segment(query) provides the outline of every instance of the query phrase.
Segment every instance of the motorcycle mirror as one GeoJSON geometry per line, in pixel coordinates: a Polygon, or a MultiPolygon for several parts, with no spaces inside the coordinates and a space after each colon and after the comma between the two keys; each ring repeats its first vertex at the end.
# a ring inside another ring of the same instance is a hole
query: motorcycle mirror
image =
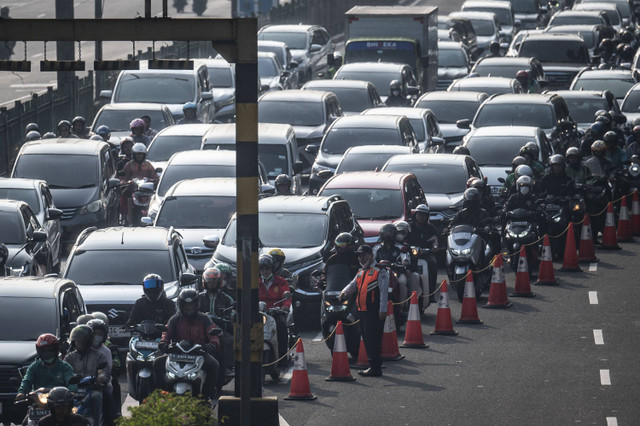
{"type": "Polygon", "coordinates": [[[292,298],[292,295],[290,291],[286,291],[285,293],[284,291],[283,298],[287,300],[292,298]]]}
{"type": "Polygon", "coordinates": [[[496,180],[498,180],[498,182],[503,183],[503,184],[507,182],[506,181],[504,178],[500,177],[496,180]]]}

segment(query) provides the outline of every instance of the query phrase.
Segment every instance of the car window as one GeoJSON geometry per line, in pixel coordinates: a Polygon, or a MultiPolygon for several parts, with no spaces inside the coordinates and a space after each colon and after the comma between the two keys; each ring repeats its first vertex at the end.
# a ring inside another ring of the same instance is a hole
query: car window
{"type": "Polygon", "coordinates": [[[415,179],[411,179],[407,181],[405,189],[407,199],[406,200],[407,208],[407,212],[414,208],[421,204],[426,203],[425,197],[423,191],[418,183],[415,179]]]}
{"type": "Polygon", "coordinates": [[[45,199],[46,201],[46,205],[45,203],[46,208],[54,207],[55,205],[51,194],[47,186],[42,190],[45,199]]]}
{"type": "Polygon", "coordinates": [[[313,33],[312,40],[312,44],[324,45],[323,40],[322,34],[320,30],[315,30],[313,33]]]}
{"type": "Polygon", "coordinates": [[[412,125],[407,121],[402,121],[400,130],[402,134],[403,144],[407,146],[413,147],[416,143],[416,139],[414,131],[412,125]]]}
{"type": "Polygon", "coordinates": [[[177,276],[181,272],[186,272],[188,269],[188,264],[187,259],[182,246],[177,242],[174,245],[174,249],[175,257],[177,265],[177,276]]]}
{"type": "Polygon", "coordinates": [[[333,209],[331,215],[330,214],[328,241],[330,242],[334,242],[337,236],[341,231],[340,222],[337,216],[337,209],[333,209]]]}
{"type": "Polygon", "coordinates": [[[33,215],[31,211],[27,208],[22,208],[22,214],[25,226],[27,238],[33,237],[33,232],[39,229],[39,225],[36,218],[33,215]]]}
{"type": "Polygon", "coordinates": [[[75,293],[72,289],[66,289],[62,295],[61,310],[61,316],[63,328],[62,335],[71,332],[70,322],[75,322],[79,316],[84,313],[79,302],[75,293]]]}
{"type": "Polygon", "coordinates": [[[471,158],[467,158],[466,161],[467,170],[469,174],[469,176],[477,177],[481,177],[481,175],[480,171],[475,163],[471,158]]]}

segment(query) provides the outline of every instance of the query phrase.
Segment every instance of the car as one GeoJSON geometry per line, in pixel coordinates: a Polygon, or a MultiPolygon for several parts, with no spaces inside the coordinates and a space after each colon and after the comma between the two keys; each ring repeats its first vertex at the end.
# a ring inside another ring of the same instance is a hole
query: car
{"type": "Polygon", "coordinates": [[[435,116],[431,110],[423,108],[399,107],[389,107],[378,109],[370,109],[363,112],[362,115],[403,116],[407,117],[413,128],[420,152],[426,152],[428,151],[439,152],[440,148],[444,148],[444,139],[437,120],[435,116]]]}
{"type": "Polygon", "coordinates": [[[447,89],[447,91],[470,91],[474,92],[483,91],[489,95],[502,94],[519,94],[524,93],[524,89],[519,81],[515,78],[495,77],[468,77],[454,80],[447,89]]]}
{"type": "Polygon", "coordinates": [[[438,25],[438,29],[444,29],[454,31],[458,36],[458,40],[455,40],[463,43],[468,53],[471,60],[473,61],[477,60],[479,53],[478,44],[473,25],[469,19],[460,17],[443,16],[439,16],[438,25]]]}
{"type": "Polygon", "coordinates": [[[452,20],[450,19],[466,18],[471,22],[476,36],[479,55],[483,55],[488,50],[491,43],[493,42],[504,43],[503,39],[501,35],[501,27],[497,17],[494,13],[486,12],[473,12],[469,11],[461,12],[453,12],[448,15],[447,19],[452,20]]]}
{"type": "Polygon", "coordinates": [[[408,173],[401,173],[368,171],[366,172],[344,173],[334,176],[327,181],[318,193],[319,197],[337,195],[349,202],[354,215],[364,232],[364,239],[366,243],[372,245],[378,242],[380,227],[387,223],[392,223],[397,220],[411,220],[411,210],[421,204],[427,203],[424,193],[415,175],[408,173]]]}
{"type": "Polygon", "coordinates": [[[469,74],[470,60],[466,50],[460,42],[438,42],[438,79],[437,90],[446,90],[453,80],[465,77],[469,74]]]}
{"type": "Polygon", "coordinates": [[[594,69],[582,69],[573,80],[569,89],[578,91],[583,90],[607,90],[613,93],[620,105],[627,93],[637,82],[630,70],[626,70],[618,69],[614,70],[594,69]]]}
{"type": "Polygon", "coordinates": [[[49,188],[45,181],[36,179],[17,179],[0,179],[0,199],[17,200],[26,202],[47,235],[52,262],[51,266],[53,271],[58,272],[60,268],[62,255],[62,230],[59,219],[62,215],[62,211],[56,208],[49,188]]]}
{"type": "Polygon", "coordinates": [[[231,122],[235,121],[236,86],[235,77],[235,66],[222,58],[216,58],[212,59],[194,59],[194,65],[203,64],[207,67],[215,109],[215,122],[231,122]]]}
{"type": "Polygon", "coordinates": [[[606,2],[594,2],[580,3],[574,4],[572,10],[577,11],[603,11],[607,16],[609,20],[611,26],[617,30],[622,29],[622,17],[616,4],[610,2],[606,2]]]}
{"type": "Polygon", "coordinates": [[[181,286],[194,285],[196,278],[194,268],[189,264],[182,242],[182,237],[176,230],[159,227],[112,227],[101,229],[91,227],[83,231],[78,237],[70,252],[62,277],[76,283],[89,310],[104,312],[109,318],[109,339],[118,346],[120,352],[126,352],[132,332],[124,327],[135,302],[142,294],[142,280],[148,273],[155,273],[162,277],[167,298],[173,299],[177,297],[181,286]]]}
{"type": "Polygon", "coordinates": [[[320,79],[307,82],[302,88],[302,90],[309,90],[326,91],[334,93],[337,97],[344,115],[351,115],[358,114],[367,109],[386,106],[379,96],[375,87],[371,82],[359,80],[332,80],[320,79]]]}
{"type": "Polygon", "coordinates": [[[328,69],[327,55],[334,53],[334,44],[325,28],[315,25],[304,25],[267,25],[261,28],[258,32],[258,41],[267,40],[283,42],[288,46],[291,52],[293,60],[299,64],[297,69],[299,74],[299,80],[300,84],[310,81],[315,75],[328,69]]]}
{"type": "Polygon", "coordinates": [[[477,61],[469,73],[485,77],[491,76],[496,77],[515,78],[518,71],[523,70],[527,71],[532,79],[536,80],[541,88],[545,88],[547,83],[542,64],[536,58],[518,57],[486,57],[477,61]]]}
{"type": "MultiPolygon", "coordinates": [[[[173,185],[168,191],[152,224],[164,228],[175,228],[182,237],[188,261],[194,267],[197,274],[201,274],[214,251],[203,242],[206,237],[221,236],[229,221],[236,211],[236,178],[198,178],[182,180],[173,185]]],[[[152,218],[143,218],[143,223],[150,223],[152,218]]]]}
{"type": "Polygon", "coordinates": [[[289,90],[262,94],[258,101],[258,118],[260,123],[290,124],[294,129],[300,158],[303,162],[303,173],[309,175],[315,156],[304,151],[307,145],[319,146],[324,134],[332,122],[344,114],[336,96],[332,92],[305,90],[289,90]]]}
{"type": "Polygon", "coordinates": [[[599,43],[607,36],[610,31],[610,27],[605,27],[601,25],[559,25],[544,29],[544,33],[553,33],[574,34],[579,35],[583,39],[591,57],[594,58],[596,54],[597,56],[599,43]]]}
{"type": "Polygon", "coordinates": [[[37,357],[35,341],[41,334],[52,333],[62,342],[67,339],[78,317],[88,312],[76,285],[70,280],[51,277],[1,277],[0,282],[0,321],[5,325],[0,331],[0,392],[0,421],[4,424],[21,424],[25,416],[28,404],[14,404],[22,376],[19,371],[28,367],[37,357]]]}
{"type": "Polygon", "coordinates": [[[297,88],[297,81],[292,81],[292,74],[290,71],[283,69],[274,52],[258,52],[258,70],[261,86],[262,93],[274,90],[284,90],[297,88]]]}
{"type": "MultiPolygon", "coordinates": [[[[271,248],[281,248],[287,257],[283,266],[291,272],[290,284],[293,295],[293,318],[297,327],[317,329],[320,325],[320,306],[321,294],[317,288],[312,288],[311,275],[314,271],[320,271],[324,266],[324,261],[335,246],[334,241],[338,234],[345,232],[352,233],[356,245],[363,243],[363,232],[353,214],[348,202],[340,197],[294,196],[280,196],[261,199],[258,204],[259,238],[260,242],[259,253],[268,253],[271,248]]],[[[236,256],[236,237],[237,216],[234,216],[230,221],[212,257],[211,265],[223,262],[227,262],[235,273],[237,267],[236,256]]]]}
{"type": "Polygon", "coordinates": [[[115,157],[111,154],[109,143],[100,141],[71,138],[60,138],[33,141],[26,143],[21,147],[15,162],[11,177],[46,180],[55,204],[63,213],[60,219],[63,232],[63,243],[73,242],[80,231],[89,226],[110,226],[118,223],[120,195],[118,188],[120,181],[115,177],[116,171],[115,157]]]}
{"type": "Polygon", "coordinates": [[[624,99],[620,108],[621,112],[626,116],[628,123],[633,123],[636,118],[640,117],[640,83],[637,83],[630,89],[624,99]]]}
{"type": "Polygon", "coordinates": [[[462,12],[473,11],[494,13],[499,21],[501,29],[500,34],[504,43],[507,43],[503,47],[505,50],[520,26],[521,22],[515,19],[511,3],[510,1],[482,0],[467,0],[462,4],[461,9],[462,12]]]}
{"type": "Polygon", "coordinates": [[[488,178],[487,182],[493,195],[497,200],[502,184],[498,179],[505,178],[512,170],[512,160],[518,155],[521,148],[528,142],[534,142],[538,145],[540,152],[539,161],[546,165],[549,156],[556,153],[542,128],[529,126],[492,126],[475,129],[466,135],[463,145],[469,150],[470,154],[475,160],[484,175],[488,178]]]}
{"type": "Polygon", "coordinates": [[[611,26],[608,15],[603,11],[586,11],[562,10],[553,14],[548,23],[547,28],[549,27],[563,25],[596,25],[611,26]]]}
{"type": "Polygon", "coordinates": [[[169,127],[162,130],[156,135],[148,147],[146,160],[150,162],[159,174],[165,169],[168,161],[174,153],[190,150],[196,150],[200,148],[203,136],[207,133],[212,124],[193,123],[195,124],[187,124],[169,127]]]}
{"type": "Polygon", "coordinates": [[[419,87],[412,69],[409,65],[403,64],[376,62],[360,62],[356,63],[345,64],[339,68],[333,78],[335,80],[356,80],[369,81],[373,83],[382,100],[385,101],[389,95],[389,88],[391,81],[398,80],[402,86],[402,95],[408,98],[419,94],[419,87]]]}
{"type": "Polygon", "coordinates": [[[291,72],[290,80],[292,88],[299,88],[300,86],[299,75],[297,70],[298,66],[297,62],[293,60],[291,52],[288,46],[283,42],[267,40],[260,40],[258,43],[258,52],[269,52],[274,53],[281,66],[282,69],[291,72]]]}
{"type": "MultiPolygon", "coordinates": [[[[634,13],[631,7],[631,3],[627,0],[606,0],[605,4],[606,3],[610,4],[612,3],[616,5],[622,19],[622,25],[626,26],[630,25],[633,20],[634,13]]],[[[601,3],[604,1],[602,0],[581,0],[581,3],[590,3],[594,2],[601,3]]]]}
{"type": "Polygon", "coordinates": [[[530,35],[523,40],[518,51],[518,56],[523,57],[536,57],[543,65],[548,82],[548,88],[551,90],[563,90],[568,89],[572,80],[579,71],[590,63],[590,56],[586,45],[582,37],[575,34],[564,34],[543,33],[530,35]]]}
{"type": "Polygon", "coordinates": [[[522,30],[516,33],[505,54],[505,57],[517,57],[520,46],[523,40],[530,35],[537,34],[545,32],[545,29],[531,29],[527,30],[522,30]]]}
{"type": "Polygon", "coordinates": [[[368,171],[379,171],[384,165],[388,159],[396,155],[407,154],[414,154],[413,150],[409,147],[403,146],[383,145],[385,146],[375,145],[363,145],[347,149],[338,164],[335,174],[339,174],[347,172],[368,171]]]}
{"type": "Polygon", "coordinates": [[[130,124],[133,119],[140,118],[145,115],[150,117],[151,121],[151,128],[158,131],[174,125],[175,121],[171,112],[165,104],[135,103],[128,103],[106,104],[98,111],[91,126],[91,132],[96,133],[99,126],[105,125],[109,127],[111,134],[110,143],[118,144],[121,139],[131,134],[130,124]]]}
{"type": "MultiPolygon", "coordinates": [[[[299,157],[298,145],[293,127],[285,124],[258,123],[258,155],[260,161],[264,166],[269,184],[275,185],[275,178],[282,173],[291,177],[293,194],[302,194],[302,176],[303,164],[299,157]]],[[[212,126],[202,139],[201,150],[236,150],[236,124],[217,124],[212,126]]]]}
{"type": "Polygon", "coordinates": [[[524,30],[533,29],[541,27],[545,27],[550,17],[549,8],[545,10],[540,6],[538,0],[512,0],[511,4],[513,11],[514,19],[520,21],[519,30],[524,30]]]}
{"type": "Polygon", "coordinates": [[[422,108],[431,110],[434,114],[445,142],[445,152],[450,152],[457,146],[461,144],[463,136],[468,132],[469,129],[459,128],[456,123],[460,120],[468,119],[472,120],[481,104],[488,98],[488,94],[481,92],[445,92],[439,91],[435,92],[424,93],[416,102],[414,108],[422,108]]]}
{"type": "Polygon", "coordinates": [[[436,155],[428,154],[419,154],[415,155],[397,155],[389,159],[381,170],[388,172],[395,172],[414,173],[426,197],[430,210],[430,221],[437,228],[440,242],[446,246],[446,237],[441,235],[444,228],[448,227],[451,221],[462,207],[463,196],[467,180],[472,177],[483,178],[483,174],[473,158],[465,155],[443,154],[436,155]]]}
{"type": "Polygon", "coordinates": [[[615,115],[621,115],[620,107],[613,94],[608,90],[566,90],[562,91],[548,92],[560,96],[565,100],[571,116],[576,122],[579,130],[585,131],[593,124],[595,117],[595,113],[600,110],[614,111],[615,115]]]}
{"type": "Polygon", "coordinates": [[[419,149],[414,130],[408,118],[401,116],[366,116],[360,115],[356,116],[341,117],[332,123],[321,143],[319,149],[308,147],[315,150],[316,157],[309,180],[309,194],[316,194],[329,177],[335,173],[335,169],[345,151],[350,147],[362,145],[389,145],[408,146],[416,151],[419,149]]]}

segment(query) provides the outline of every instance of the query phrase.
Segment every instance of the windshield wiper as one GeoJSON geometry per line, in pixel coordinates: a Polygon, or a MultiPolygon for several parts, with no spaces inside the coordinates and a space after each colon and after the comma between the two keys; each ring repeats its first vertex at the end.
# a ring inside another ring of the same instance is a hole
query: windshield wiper
{"type": "Polygon", "coordinates": [[[81,189],[95,187],[96,185],[92,183],[91,184],[87,184],[75,187],[72,188],[74,189],[81,189]]]}
{"type": "Polygon", "coordinates": [[[48,185],[50,189],[73,189],[73,187],[61,185],[51,184],[48,185]]]}
{"type": "Polygon", "coordinates": [[[94,282],[90,284],[85,284],[88,285],[106,285],[104,286],[113,285],[133,285],[135,284],[125,282],[117,281],[109,281],[105,282],[94,282]]]}

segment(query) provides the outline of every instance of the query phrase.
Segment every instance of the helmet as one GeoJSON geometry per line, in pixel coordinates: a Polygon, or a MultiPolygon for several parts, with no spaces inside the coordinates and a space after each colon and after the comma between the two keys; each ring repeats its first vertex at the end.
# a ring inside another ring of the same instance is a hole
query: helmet
{"type": "Polygon", "coordinates": [[[136,118],[130,122],[130,127],[133,131],[134,128],[144,127],[142,128],[146,127],[146,123],[140,118],[136,118]]]}
{"type": "Polygon", "coordinates": [[[606,153],[607,149],[607,145],[601,140],[596,140],[591,146],[591,151],[594,156],[599,157],[603,157],[606,153]]]}
{"type": "Polygon", "coordinates": [[[74,400],[74,393],[69,390],[65,387],[61,386],[58,386],[51,389],[48,394],[47,400],[47,404],[50,410],[54,411],[56,407],[68,406],[68,410],[70,411],[72,407],[74,400]]]}
{"type": "Polygon", "coordinates": [[[35,131],[40,132],[40,129],[38,124],[33,122],[28,124],[27,125],[25,128],[25,134],[29,133],[31,131],[35,131]]]}
{"type": "Polygon", "coordinates": [[[164,283],[161,277],[157,274],[152,273],[145,276],[143,280],[143,291],[145,296],[151,301],[157,300],[161,299],[164,294],[164,283]]]}
{"type": "Polygon", "coordinates": [[[95,319],[95,317],[93,315],[89,314],[84,314],[77,317],[76,322],[77,325],[85,325],[91,320],[95,319]]]}
{"type": "Polygon", "coordinates": [[[146,146],[142,143],[138,142],[133,145],[132,150],[132,155],[135,161],[140,161],[138,162],[142,163],[146,157],[147,151],[146,146]],[[141,161],[136,159],[136,154],[143,154],[141,161]]]}
{"type": "Polygon", "coordinates": [[[93,330],[89,326],[85,325],[77,325],[71,332],[69,340],[76,345],[76,349],[81,353],[85,353],[91,348],[92,344],[93,334],[93,330]]]}
{"type": "Polygon", "coordinates": [[[38,131],[34,130],[27,132],[25,139],[27,141],[32,141],[41,139],[41,135],[38,131]]]}
{"type": "Polygon", "coordinates": [[[428,217],[430,213],[430,209],[428,205],[424,204],[420,204],[414,209],[412,209],[411,213],[415,216],[416,213],[425,213],[428,217]]]}
{"type": "Polygon", "coordinates": [[[580,150],[576,147],[572,147],[568,148],[565,154],[565,156],[567,159],[571,156],[574,156],[580,159],[580,150]]]}
{"type": "Polygon", "coordinates": [[[534,157],[537,158],[538,158],[539,154],[540,151],[538,146],[537,143],[533,142],[534,141],[530,141],[525,144],[525,145],[528,149],[532,151],[534,157]]]}
{"type": "Polygon", "coordinates": [[[601,115],[597,117],[596,118],[595,122],[599,122],[603,124],[604,128],[608,128],[609,127],[611,123],[611,119],[605,115],[601,115]]]}
{"type": "Polygon", "coordinates": [[[276,272],[280,270],[282,267],[285,261],[286,257],[284,252],[279,248],[274,248],[270,250],[269,250],[268,254],[271,256],[274,262],[274,268],[276,272]]]}
{"type": "Polygon", "coordinates": [[[640,125],[635,125],[632,130],[632,134],[635,135],[633,136],[640,135],[640,125]]]}
{"type": "Polygon", "coordinates": [[[524,164],[517,167],[514,172],[515,174],[516,179],[522,176],[528,176],[532,178],[533,178],[533,171],[531,167],[525,164],[524,164]]]}
{"type": "Polygon", "coordinates": [[[395,241],[397,236],[398,231],[397,227],[393,224],[391,223],[387,223],[382,226],[379,231],[381,240],[384,241],[395,241]]]}
{"type": "Polygon", "coordinates": [[[603,139],[603,141],[608,145],[614,145],[614,147],[617,143],[617,134],[613,131],[608,131],[604,134],[603,139]]]}
{"type": "Polygon", "coordinates": [[[132,146],[134,145],[134,142],[132,138],[128,136],[126,137],[125,137],[121,140],[120,145],[120,146],[122,149],[123,145],[128,144],[132,146]]]}
{"type": "Polygon", "coordinates": [[[529,194],[533,185],[533,183],[532,179],[528,176],[522,176],[518,178],[516,182],[516,186],[517,190],[520,194],[525,195],[529,194]]]}
{"type": "Polygon", "coordinates": [[[516,156],[512,161],[512,170],[515,170],[518,166],[527,164],[526,163],[526,159],[525,158],[521,156],[516,156]]]}
{"type": "Polygon", "coordinates": [[[96,133],[104,138],[106,137],[108,139],[111,133],[109,127],[105,125],[102,125],[97,128],[96,133]]]}
{"type": "Polygon", "coordinates": [[[633,59],[635,52],[635,50],[629,45],[625,45],[623,49],[621,54],[621,58],[623,62],[629,62],[633,59]]]}
{"type": "Polygon", "coordinates": [[[183,111],[192,109],[193,110],[197,109],[197,107],[195,103],[193,102],[188,102],[183,105],[183,111]]]}
{"type": "Polygon", "coordinates": [[[47,333],[39,336],[36,342],[36,350],[38,355],[41,360],[49,359],[58,357],[60,347],[60,343],[58,339],[53,334],[47,333]]]}
{"type": "Polygon", "coordinates": [[[464,201],[466,205],[476,204],[480,201],[481,197],[481,195],[479,191],[475,188],[469,188],[465,190],[463,197],[464,197],[464,201]]]}
{"type": "Polygon", "coordinates": [[[181,291],[178,297],[178,309],[181,314],[190,317],[195,316],[197,313],[199,308],[198,299],[198,292],[192,288],[188,288],[181,291]]]}
{"type": "Polygon", "coordinates": [[[596,121],[589,128],[592,133],[597,135],[601,135],[605,131],[605,127],[601,122],[597,121],[596,121]]]}
{"type": "Polygon", "coordinates": [[[102,136],[95,134],[97,135],[93,135],[88,139],[93,140],[100,141],[104,141],[103,137],[100,137],[102,136]]]}
{"type": "Polygon", "coordinates": [[[71,123],[67,120],[62,120],[58,123],[57,128],[59,132],[61,127],[61,126],[65,126],[69,129],[71,129],[71,123]]]}
{"type": "Polygon", "coordinates": [[[220,262],[213,267],[217,269],[218,269],[222,275],[223,281],[223,283],[229,280],[233,273],[230,265],[226,263],[222,262],[220,262]]]}
{"type": "Polygon", "coordinates": [[[56,137],[55,133],[51,132],[45,132],[47,133],[43,134],[41,139],[49,139],[56,138],[56,137]]]}
{"type": "Polygon", "coordinates": [[[92,312],[91,315],[95,317],[94,318],[102,320],[108,327],[109,324],[109,320],[107,315],[102,312],[98,311],[94,312],[92,312]]]}
{"type": "Polygon", "coordinates": [[[610,51],[614,49],[615,44],[611,38],[603,38],[598,47],[599,50],[604,51],[610,51]]]}
{"type": "Polygon", "coordinates": [[[466,181],[466,188],[467,188],[471,187],[476,180],[478,180],[478,178],[473,176],[466,181]]]}
{"type": "Polygon", "coordinates": [[[492,41],[490,44],[490,51],[492,51],[492,52],[496,49],[500,50],[500,43],[496,41],[492,41]]]}
{"type": "Polygon", "coordinates": [[[389,85],[390,90],[400,90],[402,86],[399,80],[392,80],[390,83],[390,87],[389,85]]]}
{"type": "Polygon", "coordinates": [[[454,154],[461,155],[470,155],[469,149],[464,146],[457,146],[453,151],[452,153],[454,154]]]}
{"type": "Polygon", "coordinates": [[[210,290],[215,290],[216,292],[221,289],[222,285],[222,274],[218,269],[214,267],[210,267],[203,272],[202,279],[205,289],[210,290]],[[212,288],[209,287],[210,284],[216,284],[216,286],[212,288]]]}
{"type": "Polygon", "coordinates": [[[556,165],[560,165],[564,166],[566,164],[566,160],[565,157],[560,154],[553,154],[549,159],[549,163],[551,166],[556,165]]]}
{"type": "Polygon", "coordinates": [[[396,227],[398,234],[397,232],[396,240],[400,242],[404,241],[411,230],[409,223],[403,220],[399,220],[393,223],[396,227]]]}
{"type": "Polygon", "coordinates": [[[73,119],[71,123],[73,127],[74,126],[78,123],[81,123],[83,127],[86,125],[86,120],[81,116],[77,116],[73,118],[73,119]]]}
{"type": "Polygon", "coordinates": [[[337,251],[344,251],[353,248],[355,241],[354,237],[350,233],[346,232],[342,232],[336,237],[335,242],[335,246],[337,251]]]}
{"type": "Polygon", "coordinates": [[[516,79],[528,79],[529,77],[529,72],[526,70],[519,70],[516,74],[516,79]]]}
{"type": "Polygon", "coordinates": [[[269,267],[273,272],[274,268],[274,261],[272,257],[268,254],[264,254],[259,257],[259,268],[269,267]]]}
{"type": "MultiPolygon", "coordinates": [[[[108,334],[108,328],[104,321],[100,319],[92,319],[94,320],[90,320],[87,324],[94,332],[94,339],[95,337],[95,331],[98,330],[102,331],[102,337],[101,341],[98,342],[102,343],[106,342],[108,334]]],[[[96,341],[93,341],[94,346],[99,346],[96,341]]]]}
{"type": "Polygon", "coordinates": [[[526,145],[525,145],[520,149],[519,154],[521,157],[525,158],[525,155],[529,155],[533,158],[537,158],[535,156],[535,151],[530,147],[526,145]]]}
{"type": "Polygon", "coordinates": [[[471,187],[475,188],[479,190],[481,194],[486,191],[487,186],[487,182],[483,179],[477,178],[472,182],[471,187]]]}
{"type": "Polygon", "coordinates": [[[291,186],[291,184],[292,182],[290,177],[286,174],[279,174],[276,178],[274,184],[275,182],[275,186],[277,186],[285,184],[289,186],[291,186]]]}
{"type": "Polygon", "coordinates": [[[8,253],[9,255],[8,249],[5,244],[1,243],[0,244],[0,266],[5,264],[8,258],[8,253]]]}

